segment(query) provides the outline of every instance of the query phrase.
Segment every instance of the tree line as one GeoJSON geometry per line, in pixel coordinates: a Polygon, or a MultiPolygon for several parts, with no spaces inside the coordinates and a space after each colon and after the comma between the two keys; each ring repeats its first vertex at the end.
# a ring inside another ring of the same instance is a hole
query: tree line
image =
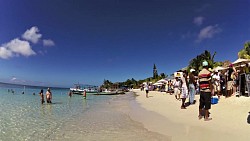
{"type": "MultiPolygon", "coordinates": [[[[106,80],[106,78],[101,86],[101,88],[109,89],[124,88],[122,87],[131,88],[139,88],[143,83],[144,82],[150,82],[154,83],[161,79],[168,77],[169,76],[164,74],[166,73],[162,73],[159,75],[157,74],[156,76],[154,73],[153,77],[149,77],[141,80],[136,80],[133,78],[125,80],[127,81],[121,82],[116,82],[114,83],[109,80],[106,80]]],[[[187,70],[188,72],[191,68],[196,70],[196,72],[200,71],[202,68],[202,62],[206,60],[208,63],[209,68],[214,68],[218,66],[228,67],[227,66],[231,63],[229,60],[221,61],[217,61],[217,63],[214,59],[216,55],[216,52],[212,53],[211,53],[207,50],[204,51],[204,52],[198,55],[192,59],[191,60],[188,65],[187,70]]],[[[243,49],[238,52],[238,58],[246,59],[250,59],[250,41],[247,41],[244,45],[243,49]]],[[[154,63],[154,68],[156,68],[155,64],[154,63]]],[[[172,73],[171,77],[173,75],[172,73]]]]}

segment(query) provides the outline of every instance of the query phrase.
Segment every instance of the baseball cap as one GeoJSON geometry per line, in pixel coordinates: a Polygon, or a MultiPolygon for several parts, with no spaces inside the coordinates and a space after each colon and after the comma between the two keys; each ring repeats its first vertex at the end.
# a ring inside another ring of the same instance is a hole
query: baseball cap
{"type": "Polygon", "coordinates": [[[207,61],[203,61],[202,64],[202,66],[208,66],[208,62],[207,61]]]}

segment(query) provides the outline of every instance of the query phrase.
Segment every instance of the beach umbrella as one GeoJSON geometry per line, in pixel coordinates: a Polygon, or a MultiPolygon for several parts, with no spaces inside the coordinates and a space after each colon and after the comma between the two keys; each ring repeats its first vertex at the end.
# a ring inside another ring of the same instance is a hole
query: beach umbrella
{"type": "Polygon", "coordinates": [[[216,70],[221,71],[219,70],[223,70],[227,69],[221,66],[218,66],[214,68],[213,71],[216,70]]]}
{"type": "Polygon", "coordinates": [[[159,86],[164,84],[160,82],[159,82],[157,82],[152,85],[156,85],[159,86]]]}
{"type": "Polygon", "coordinates": [[[165,79],[162,79],[156,82],[164,83],[168,83],[169,82],[165,79]]]}
{"type": "Polygon", "coordinates": [[[242,63],[249,63],[250,61],[249,59],[242,59],[240,58],[238,59],[231,64],[238,65],[242,63]]]}

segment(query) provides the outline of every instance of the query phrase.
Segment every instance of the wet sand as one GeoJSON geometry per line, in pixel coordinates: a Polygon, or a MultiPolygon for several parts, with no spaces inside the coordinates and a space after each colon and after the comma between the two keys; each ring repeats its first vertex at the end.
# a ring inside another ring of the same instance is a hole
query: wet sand
{"type": "MultiPolygon", "coordinates": [[[[249,141],[250,126],[247,122],[247,117],[250,110],[250,97],[239,97],[241,98],[234,97],[226,98],[222,97],[217,105],[212,105],[212,109],[210,110],[213,120],[210,121],[198,120],[198,102],[194,105],[187,106],[187,109],[180,109],[181,102],[175,99],[174,95],[170,95],[165,93],[159,92],[149,92],[149,98],[146,98],[144,91],[134,90],[134,92],[138,95],[136,98],[136,103],[132,103],[132,105],[135,105],[133,109],[130,113],[131,118],[136,121],[141,122],[145,128],[146,128],[150,131],[156,132],[168,136],[170,136],[172,141],[188,140],[193,141],[201,141],[199,140],[208,141],[214,140],[219,141],[225,141],[223,140],[232,141],[238,140],[243,141],[249,141]]],[[[199,101],[199,96],[196,94],[196,100],[199,101]]]]}

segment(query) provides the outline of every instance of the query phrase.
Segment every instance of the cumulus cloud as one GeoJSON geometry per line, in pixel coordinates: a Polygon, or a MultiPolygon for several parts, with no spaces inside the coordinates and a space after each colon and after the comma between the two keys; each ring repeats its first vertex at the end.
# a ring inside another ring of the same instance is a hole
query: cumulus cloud
{"type": "Polygon", "coordinates": [[[15,39],[14,39],[7,43],[2,45],[0,48],[0,58],[5,59],[7,59],[15,56],[15,55],[17,56],[22,55],[27,57],[33,55],[37,54],[32,50],[32,49],[29,42],[28,41],[24,41],[17,38],[15,39]]]}
{"type": "Polygon", "coordinates": [[[193,21],[194,24],[198,26],[202,25],[205,18],[201,16],[197,17],[195,17],[193,21]]]}
{"type": "Polygon", "coordinates": [[[37,43],[42,36],[43,35],[39,33],[39,29],[35,26],[31,27],[30,29],[26,30],[24,34],[23,33],[22,38],[28,41],[30,41],[35,44],[36,43],[37,43]]]}
{"type": "Polygon", "coordinates": [[[53,40],[49,39],[44,39],[43,41],[43,45],[46,46],[54,46],[55,44],[53,40]]]}
{"type": "Polygon", "coordinates": [[[213,25],[215,26],[209,25],[211,26],[208,26],[200,30],[198,37],[196,41],[196,42],[200,42],[205,39],[213,38],[214,36],[222,31],[221,28],[218,27],[218,25],[213,25]]]}
{"type": "MultiPolygon", "coordinates": [[[[20,56],[20,55],[28,57],[29,56],[36,55],[36,52],[32,49],[31,42],[35,44],[41,39],[42,41],[42,34],[39,33],[39,31],[38,27],[34,26],[29,29],[26,30],[22,35],[22,37],[23,39],[16,38],[8,42],[1,45],[0,46],[0,58],[4,59],[8,59],[12,57],[20,56]]],[[[43,45],[46,46],[54,46],[55,44],[53,40],[49,39],[44,39],[43,41],[43,45]]],[[[46,51],[44,51],[42,52],[46,53],[46,51]]],[[[41,55],[41,52],[37,52],[40,53],[41,55]]]]}
{"type": "Polygon", "coordinates": [[[6,47],[2,47],[1,45],[0,50],[0,58],[5,59],[7,59],[13,56],[13,55],[12,51],[8,50],[6,47]]]}

